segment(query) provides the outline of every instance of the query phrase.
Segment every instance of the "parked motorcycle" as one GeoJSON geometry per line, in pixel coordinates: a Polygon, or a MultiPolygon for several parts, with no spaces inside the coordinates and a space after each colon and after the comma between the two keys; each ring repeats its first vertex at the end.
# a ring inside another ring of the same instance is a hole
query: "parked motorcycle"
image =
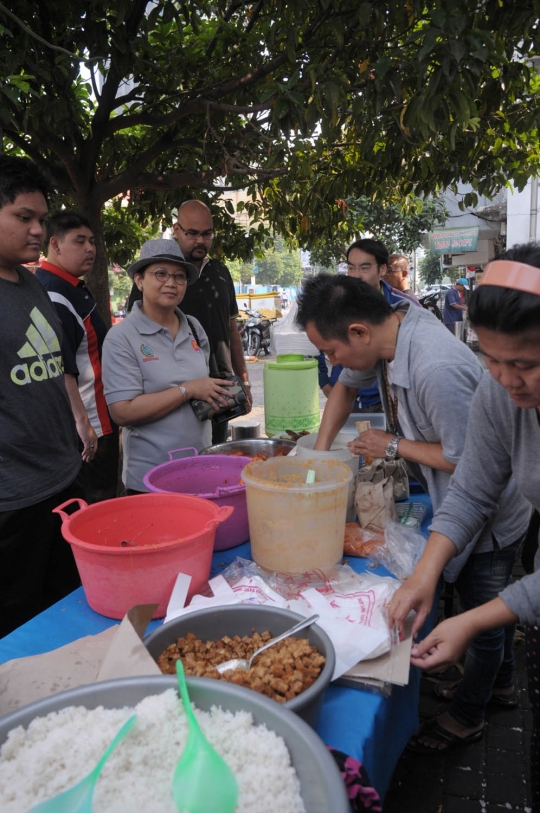
{"type": "Polygon", "coordinates": [[[248,315],[247,319],[242,321],[239,325],[239,329],[244,355],[249,356],[258,356],[262,350],[268,355],[270,354],[270,330],[272,321],[262,316],[258,311],[250,310],[244,310],[248,315]]]}
{"type": "Polygon", "coordinates": [[[423,296],[418,297],[418,300],[422,307],[430,311],[442,322],[442,314],[441,310],[439,306],[439,301],[440,293],[437,291],[433,291],[428,293],[423,296]]]}

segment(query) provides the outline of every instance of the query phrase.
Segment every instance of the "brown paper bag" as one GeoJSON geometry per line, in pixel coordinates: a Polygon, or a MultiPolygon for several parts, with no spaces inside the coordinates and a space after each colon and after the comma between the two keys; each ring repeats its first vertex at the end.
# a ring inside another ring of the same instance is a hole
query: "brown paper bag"
{"type": "Polygon", "coordinates": [[[364,528],[370,526],[383,529],[386,519],[397,520],[393,494],[393,482],[389,477],[375,482],[358,482],[356,487],[355,504],[360,525],[364,528]]]}
{"type": "Polygon", "coordinates": [[[394,500],[399,501],[404,500],[409,498],[409,480],[406,465],[404,459],[390,460],[386,460],[382,458],[377,458],[370,465],[359,470],[357,477],[357,483],[364,482],[378,483],[387,478],[390,477],[392,481],[394,500]]]}
{"type": "Polygon", "coordinates": [[[402,458],[395,460],[386,460],[382,461],[384,465],[384,471],[385,475],[391,477],[393,481],[393,492],[395,501],[400,501],[410,499],[409,479],[406,464],[402,458]]]}

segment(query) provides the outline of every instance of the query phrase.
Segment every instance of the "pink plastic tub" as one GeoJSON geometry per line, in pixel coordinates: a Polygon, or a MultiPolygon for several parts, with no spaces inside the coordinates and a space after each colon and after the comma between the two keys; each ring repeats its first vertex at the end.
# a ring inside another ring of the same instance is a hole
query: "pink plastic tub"
{"type": "Polygon", "coordinates": [[[190,496],[166,494],[145,494],[104,501],[88,506],[84,500],[69,500],[53,510],[63,518],[62,535],[71,545],[89,605],[98,613],[116,619],[122,618],[129,609],[138,604],[158,604],[153,618],[163,618],[178,572],[186,573],[192,577],[187,599],[204,589],[209,577],[216,528],[230,516],[232,508],[224,506],[219,508],[208,501],[190,496]],[[68,515],[63,509],[76,502],[80,509],[68,515]]]}
{"type": "Polygon", "coordinates": [[[200,497],[213,502],[216,506],[228,505],[234,508],[234,514],[217,529],[213,550],[219,551],[235,547],[249,540],[249,529],[247,512],[245,484],[241,480],[241,472],[246,465],[251,462],[251,458],[237,455],[200,455],[194,448],[173,450],[169,452],[169,461],[151,469],[144,478],[144,484],[151,492],[162,493],[182,493],[200,497]],[[176,459],[172,456],[182,452],[191,452],[192,456],[176,459]]]}

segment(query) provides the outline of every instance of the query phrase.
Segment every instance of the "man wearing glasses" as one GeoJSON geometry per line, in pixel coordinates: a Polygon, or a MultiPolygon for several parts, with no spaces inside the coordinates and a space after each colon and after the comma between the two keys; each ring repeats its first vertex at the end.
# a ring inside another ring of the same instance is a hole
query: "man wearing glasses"
{"type": "MultiPolygon", "coordinates": [[[[361,279],[384,296],[390,305],[394,305],[403,300],[412,301],[418,304],[416,298],[393,287],[384,277],[388,274],[389,264],[388,251],[382,241],[366,238],[354,242],[349,248],[346,255],[347,267],[347,276],[361,279]]],[[[383,411],[379,390],[374,372],[358,375],[359,388],[349,411],[374,413],[383,411]]],[[[325,355],[321,352],[318,357],[319,385],[325,395],[329,398],[335,384],[339,384],[340,376],[343,370],[342,365],[333,365],[329,372],[325,355]]],[[[341,391],[339,385],[336,391],[341,391]]]]}
{"type": "Polygon", "coordinates": [[[414,293],[409,284],[409,278],[408,274],[409,268],[409,263],[406,257],[402,254],[394,253],[389,256],[388,267],[384,280],[391,286],[415,299],[414,293]]]}
{"type": "Polygon", "coordinates": [[[385,245],[379,240],[366,238],[355,241],[349,248],[346,256],[348,276],[359,278],[382,293],[389,304],[394,305],[403,300],[412,301],[418,304],[416,299],[408,293],[393,287],[385,278],[389,271],[389,255],[385,245]]]}
{"type": "MultiPolygon", "coordinates": [[[[236,322],[238,310],[233,282],[227,267],[219,261],[208,256],[214,236],[212,216],[207,206],[199,200],[189,200],[179,207],[177,219],[173,226],[174,235],[186,260],[193,264],[199,271],[198,280],[188,287],[182,305],[182,311],[198,319],[206,332],[210,345],[210,376],[223,378],[234,372],[246,387],[250,387],[243,351],[236,322]]],[[[213,423],[212,444],[223,442],[227,439],[228,423],[213,423]]]]}

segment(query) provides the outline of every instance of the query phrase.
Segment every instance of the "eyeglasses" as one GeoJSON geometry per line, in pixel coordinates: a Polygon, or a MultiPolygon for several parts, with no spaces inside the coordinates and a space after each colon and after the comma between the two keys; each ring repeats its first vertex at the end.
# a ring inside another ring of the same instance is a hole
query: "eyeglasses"
{"type": "Polygon", "coordinates": [[[379,267],[377,263],[364,263],[358,266],[347,263],[347,273],[362,272],[368,272],[373,267],[379,267]]]}
{"type": "Polygon", "coordinates": [[[163,283],[167,281],[172,278],[175,284],[179,286],[186,286],[188,281],[186,276],[181,274],[172,274],[165,271],[160,270],[156,271],[150,271],[146,272],[153,275],[157,281],[163,283]]]}
{"type": "Polygon", "coordinates": [[[178,221],[177,224],[180,229],[185,235],[191,239],[194,239],[201,236],[205,240],[211,240],[214,236],[214,229],[209,229],[201,232],[193,229],[189,229],[187,230],[182,227],[178,221]]]}

